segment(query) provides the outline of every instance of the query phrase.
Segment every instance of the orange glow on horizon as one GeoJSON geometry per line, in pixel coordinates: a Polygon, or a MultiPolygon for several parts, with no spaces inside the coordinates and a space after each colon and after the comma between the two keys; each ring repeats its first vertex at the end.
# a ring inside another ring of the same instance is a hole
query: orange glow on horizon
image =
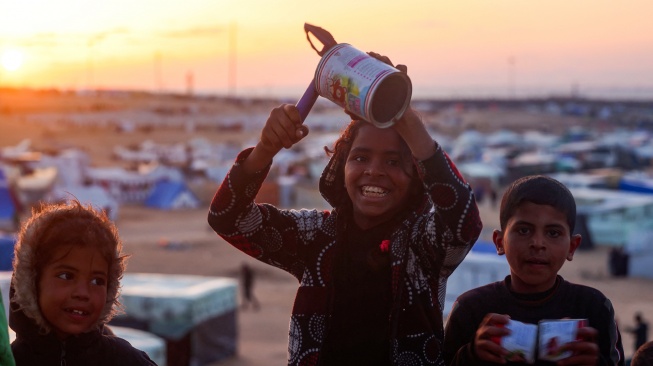
{"type": "Polygon", "coordinates": [[[322,5],[291,0],[190,0],[182,2],[114,0],[0,0],[0,51],[11,45],[22,52],[25,60],[13,73],[20,71],[21,76],[12,78],[4,61],[0,84],[42,88],[103,88],[184,91],[188,73],[193,74],[195,91],[226,93],[235,79],[238,94],[297,96],[308,85],[319,59],[306,40],[303,30],[304,21],[325,28],[340,42],[349,43],[362,50],[387,54],[394,62],[407,64],[416,95],[495,91],[503,94],[511,81],[516,90],[526,93],[530,88],[568,90],[572,84],[587,88],[641,88],[653,91],[653,37],[653,22],[647,19],[653,11],[653,3],[648,0],[634,0],[627,5],[610,2],[552,0],[545,3],[504,0],[489,2],[482,0],[439,1],[409,0],[399,5],[387,1],[363,0],[358,2],[334,0],[322,5]]]}

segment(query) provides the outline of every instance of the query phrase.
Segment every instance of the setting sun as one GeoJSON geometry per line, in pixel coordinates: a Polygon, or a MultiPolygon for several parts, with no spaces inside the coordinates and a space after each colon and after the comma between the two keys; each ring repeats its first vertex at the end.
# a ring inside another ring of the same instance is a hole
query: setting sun
{"type": "Polygon", "coordinates": [[[625,5],[616,2],[583,0],[576,1],[552,0],[546,2],[511,0],[492,2],[477,0],[444,1],[418,0],[402,2],[401,12],[396,12],[396,3],[386,0],[332,0],[319,6],[313,1],[218,0],[161,1],[157,0],[0,0],[0,70],[4,85],[40,88],[137,90],[184,92],[189,88],[190,75],[196,92],[221,94],[234,93],[240,96],[278,96],[298,98],[311,81],[320,58],[307,42],[303,24],[308,23],[327,29],[338,42],[351,44],[360,50],[379,52],[408,67],[415,95],[420,97],[475,96],[529,96],[569,93],[572,89],[590,95],[653,96],[653,23],[648,19],[653,10],[653,0],[634,0],[625,5]]]}
{"type": "Polygon", "coordinates": [[[15,71],[19,69],[22,65],[24,60],[24,56],[22,52],[16,49],[8,49],[3,51],[0,57],[0,64],[5,70],[10,71],[15,71]]]}

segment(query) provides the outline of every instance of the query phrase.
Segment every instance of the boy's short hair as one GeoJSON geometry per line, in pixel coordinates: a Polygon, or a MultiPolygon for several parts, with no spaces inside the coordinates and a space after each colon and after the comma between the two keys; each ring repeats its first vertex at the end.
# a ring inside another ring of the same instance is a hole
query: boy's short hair
{"type": "Polygon", "coordinates": [[[570,232],[574,232],[576,217],[576,205],[575,200],[568,188],[558,181],[550,177],[542,175],[532,175],[520,178],[516,180],[508,187],[503,196],[500,207],[500,222],[501,230],[505,230],[508,222],[522,203],[528,202],[540,205],[548,205],[565,214],[570,232]]]}
{"type": "Polygon", "coordinates": [[[13,285],[15,293],[11,300],[15,303],[46,332],[52,330],[43,317],[38,305],[38,285],[44,267],[50,261],[55,250],[62,246],[70,245],[97,248],[109,265],[107,283],[107,299],[97,325],[107,323],[120,309],[119,294],[120,282],[125,269],[127,256],[122,253],[122,244],[115,226],[105,214],[95,209],[91,205],[85,206],[75,199],[67,203],[45,204],[38,209],[34,209],[30,218],[22,226],[14,250],[15,255],[13,262],[14,272],[13,285]]]}

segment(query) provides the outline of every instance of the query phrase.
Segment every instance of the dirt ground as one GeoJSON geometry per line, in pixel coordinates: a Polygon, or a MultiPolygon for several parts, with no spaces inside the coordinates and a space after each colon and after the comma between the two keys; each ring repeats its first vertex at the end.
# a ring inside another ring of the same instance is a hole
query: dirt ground
{"type": "MultiPolygon", "coordinates": [[[[124,207],[118,225],[127,252],[132,254],[128,266],[128,272],[146,272],[209,275],[237,278],[239,267],[243,261],[250,263],[256,274],[255,294],[261,305],[260,310],[243,309],[238,312],[239,335],[237,356],[213,365],[234,366],[252,366],[283,365],[286,361],[288,323],[298,282],[287,273],[256,261],[234,249],[212,232],[206,221],[207,209],[201,209],[168,213],[136,207],[124,207]],[[161,239],[178,242],[182,245],[171,250],[159,245],[161,239]]],[[[627,356],[631,356],[633,337],[623,329],[634,325],[633,317],[635,312],[641,311],[646,319],[653,320],[653,280],[633,278],[613,278],[608,275],[607,264],[607,249],[599,247],[595,249],[577,252],[573,261],[565,264],[560,274],[568,280],[597,288],[612,300],[622,332],[624,347],[627,356]]],[[[485,202],[481,207],[484,228],[498,227],[497,211],[485,202]]],[[[323,204],[314,192],[304,190],[298,193],[307,202],[314,201],[317,208],[323,204]]]]}
{"type": "MultiPolygon", "coordinates": [[[[208,201],[217,184],[205,187],[204,206],[198,209],[167,212],[129,205],[121,206],[117,224],[127,253],[132,255],[128,263],[128,272],[139,272],[236,277],[242,261],[250,263],[256,274],[254,292],[261,304],[260,310],[242,310],[238,312],[238,354],[218,364],[224,366],[258,366],[281,365],[286,363],[289,318],[298,282],[287,273],[256,261],[235,250],[212,232],[207,223],[208,201]],[[162,242],[174,242],[175,246],[162,246],[162,242]]],[[[100,128],[80,128],[68,129],[54,128],[52,124],[33,122],[34,115],[45,118],[55,109],[65,108],[62,113],[84,113],[95,111],[120,115],[120,106],[114,101],[86,99],[82,105],[76,97],[35,107],[35,100],[19,96],[9,102],[5,95],[0,110],[0,147],[16,144],[25,138],[31,138],[34,147],[45,148],[80,147],[89,152],[95,165],[116,164],[109,158],[114,145],[132,146],[148,138],[163,143],[184,142],[195,136],[204,137],[214,142],[232,139],[256,138],[258,133],[233,133],[211,129],[196,131],[166,128],[122,134],[100,128]]],[[[634,324],[633,315],[639,310],[649,322],[653,322],[653,281],[634,278],[611,278],[607,273],[607,250],[599,249],[578,252],[574,260],[563,267],[562,274],[567,280],[592,286],[602,291],[612,300],[622,332],[626,356],[632,355],[632,336],[623,330],[634,324]]],[[[546,123],[549,129],[556,124],[545,120],[533,121],[533,116],[507,114],[502,111],[494,111],[492,117],[476,111],[460,119],[460,126],[473,126],[481,130],[497,129],[504,126],[516,129],[546,123]]],[[[177,97],[161,101],[144,100],[138,103],[155,105],[154,110],[187,118],[187,109],[177,97]]],[[[297,196],[305,207],[324,207],[324,203],[313,190],[301,190],[297,196]]],[[[490,229],[498,227],[498,215],[495,209],[484,203],[481,207],[485,227],[490,229]]],[[[215,107],[217,101],[193,102],[193,109],[212,108],[210,112],[217,114],[232,110],[215,107]]],[[[47,95],[36,95],[38,101],[49,100],[47,95]]],[[[558,126],[569,126],[569,120],[561,120],[558,126]]],[[[439,116],[441,120],[451,119],[446,114],[439,116]]]]}

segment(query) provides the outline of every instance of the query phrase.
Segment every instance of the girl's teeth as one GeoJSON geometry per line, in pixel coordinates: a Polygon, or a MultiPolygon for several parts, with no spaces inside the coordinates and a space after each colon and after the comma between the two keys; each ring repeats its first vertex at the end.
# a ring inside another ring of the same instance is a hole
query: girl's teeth
{"type": "Polygon", "coordinates": [[[380,197],[387,195],[387,191],[379,187],[368,186],[364,186],[362,190],[363,195],[367,196],[371,196],[380,197]]]}

